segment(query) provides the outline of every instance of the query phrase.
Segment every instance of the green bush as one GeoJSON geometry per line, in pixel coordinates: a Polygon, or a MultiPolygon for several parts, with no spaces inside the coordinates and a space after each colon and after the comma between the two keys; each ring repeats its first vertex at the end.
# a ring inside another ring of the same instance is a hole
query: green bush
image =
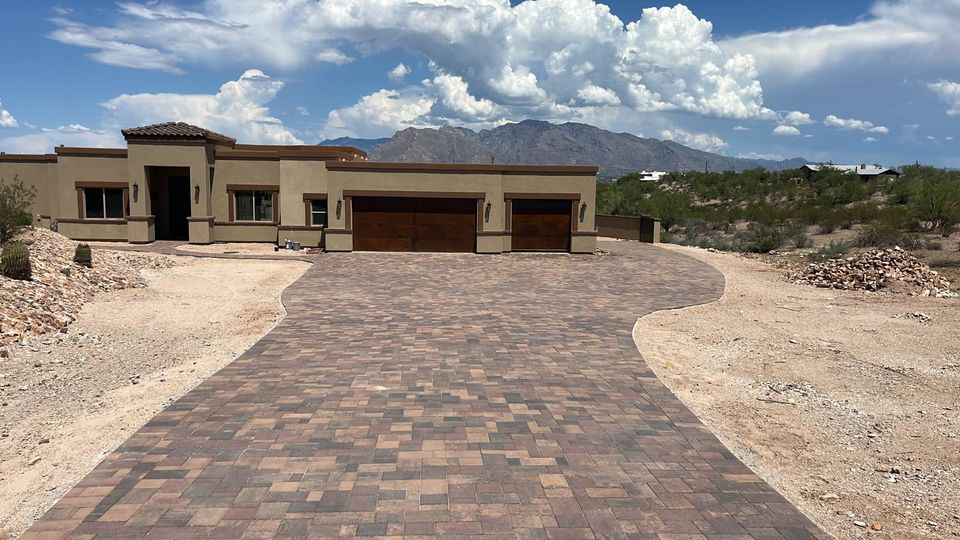
{"type": "Polygon", "coordinates": [[[21,242],[11,242],[4,247],[0,256],[0,264],[2,264],[2,272],[4,276],[14,279],[23,280],[30,280],[32,277],[32,270],[29,257],[29,251],[26,245],[21,242]]]}
{"type": "Polygon", "coordinates": [[[854,241],[854,245],[858,247],[871,247],[888,248],[898,246],[904,247],[906,237],[897,229],[885,223],[877,222],[864,227],[858,234],[854,241]]]}
{"type": "Polygon", "coordinates": [[[782,246],[784,242],[784,235],[781,229],[776,227],[758,223],[752,223],[748,226],[748,230],[741,237],[741,251],[745,251],[757,253],[768,253],[782,246]]]}
{"type": "Polygon", "coordinates": [[[92,267],[92,254],[90,246],[84,243],[80,243],[76,248],[73,261],[80,265],[90,268],[92,267]]]}
{"type": "Polygon", "coordinates": [[[13,239],[15,235],[24,229],[32,225],[33,221],[32,214],[28,211],[36,196],[36,188],[26,186],[15,176],[10,184],[0,180],[0,244],[4,244],[13,239]]]}
{"type": "Polygon", "coordinates": [[[808,255],[809,260],[818,262],[829,259],[837,259],[842,258],[846,253],[849,247],[845,243],[832,241],[827,245],[823,246],[815,252],[808,255]]]}

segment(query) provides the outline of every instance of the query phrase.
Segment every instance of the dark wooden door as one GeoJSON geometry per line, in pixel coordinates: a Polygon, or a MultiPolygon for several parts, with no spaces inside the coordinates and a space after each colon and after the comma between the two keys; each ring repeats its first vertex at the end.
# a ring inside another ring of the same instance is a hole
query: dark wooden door
{"type": "Polygon", "coordinates": [[[475,251],[476,218],[477,206],[474,199],[384,197],[353,197],[352,202],[354,250],[361,251],[469,252],[475,251]]]}
{"type": "Polygon", "coordinates": [[[181,176],[169,176],[167,180],[168,188],[168,196],[169,238],[175,240],[187,240],[189,235],[189,227],[187,219],[191,214],[190,206],[191,208],[189,177],[181,176]]]}
{"type": "Polygon", "coordinates": [[[570,251],[572,201],[568,200],[552,200],[514,199],[512,203],[512,216],[511,220],[512,236],[512,250],[521,251],[526,250],[549,251],[570,251]]]}

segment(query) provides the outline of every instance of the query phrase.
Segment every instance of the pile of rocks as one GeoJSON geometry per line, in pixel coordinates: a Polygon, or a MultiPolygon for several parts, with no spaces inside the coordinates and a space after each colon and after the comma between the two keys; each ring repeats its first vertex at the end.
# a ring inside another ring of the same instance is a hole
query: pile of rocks
{"type": "Polygon", "coordinates": [[[63,331],[75,319],[83,304],[99,291],[114,290],[140,286],[144,284],[139,270],[146,268],[163,268],[173,266],[173,261],[168,258],[150,255],[105,251],[94,246],[92,269],[73,263],[76,243],[52,231],[38,228],[30,231],[22,238],[29,246],[33,279],[29,281],[13,280],[0,275],[0,347],[20,341],[27,335],[38,335],[53,331],[63,331]]]}
{"type": "Polygon", "coordinates": [[[909,293],[924,296],[935,296],[939,298],[957,297],[957,294],[950,291],[950,283],[913,256],[899,247],[888,249],[877,249],[864,252],[849,257],[810,264],[805,268],[791,276],[794,283],[811,284],[819,287],[849,290],[875,291],[895,285],[901,286],[909,293]]]}

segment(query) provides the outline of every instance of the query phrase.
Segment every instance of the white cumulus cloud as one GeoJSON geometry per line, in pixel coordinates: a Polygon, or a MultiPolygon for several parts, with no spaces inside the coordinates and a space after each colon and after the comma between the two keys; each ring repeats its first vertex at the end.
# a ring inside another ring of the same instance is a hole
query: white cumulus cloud
{"type": "Polygon", "coordinates": [[[799,111],[792,111],[783,116],[783,123],[794,126],[798,126],[814,124],[815,122],[808,113],[804,113],[799,111]]]}
{"type": "Polygon", "coordinates": [[[107,125],[117,128],[169,121],[182,121],[218,131],[236,138],[239,142],[269,144],[301,144],[301,140],[278,119],[272,116],[267,105],[274,99],[284,86],[284,82],[267,76],[260,70],[252,69],[244,72],[238,80],[225,82],[216,94],[190,94],[158,93],[124,94],[103,103],[108,115],[107,125]]]}
{"type": "Polygon", "coordinates": [[[728,145],[724,140],[713,134],[689,132],[679,128],[672,128],[661,131],[662,139],[671,140],[696,149],[712,152],[717,152],[725,149],[728,145]]]}
{"type": "Polygon", "coordinates": [[[46,153],[52,153],[57,145],[80,147],[122,147],[124,143],[118,130],[109,130],[91,129],[78,123],[54,128],[44,128],[32,133],[0,139],[0,149],[9,153],[29,153],[33,154],[46,153]]]}
{"type": "Polygon", "coordinates": [[[417,93],[404,93],[394,90],[384,89],[362,98],[352,106],[330,111],[325,129],[325,135],[328,139],[343,136],[354,136],[374,137],[392,136],[396,130],[411,127],[433,127],[432,125],[424,123],[423,119],[433,107],[436,99],[417,93]]]}
{"type": "Polygon", "coordinates": [[[960,115],[960,83],[942,80],[936,83],[931,83],[927,85],[930,90],[937,94],[942,101],[948,104],[949,108],[946,113],[951,116],[960,115]]]}
{"type": "Polygon", "coordinates": [[[863,138],[863,142],[870,143],[876,142],[878,140],[874,137],[870,136],[863,138]]]}
{"type": "Polygon", "coordinates": [[[772,130],[772,134],[776,136],[798,136],[802,135],[801,131],[796,127],[789,125],[778,125],[772,130]]]}
{"type": "MultiPolygon", "coordinates": [[[[486,102],[503,109],[505,118],[522,118],[534,113],[579,120],[597,107],[619,107],[631,112],[680,111],[706,116],[739,119],[776,119],[777,114],[765,106],[754,57],[734,51],[726,52],[714,41],[712,23],[695,16],[686,6],[646,8],[638,20],[624,22],[597,0],[543,0],[516,4],[503,0],[275,0],[203,0],[188,9],[157,1],[120,2],[111,25],[92,25],[80,22],[81,13],[68,13],[53,19],[52,39],[91,51],[90,56],[98,62],[134,68],[182,72],[187,65],[258,65],[286,70],[318,62],[340,64],[353,60],[344,50],[367,56],[398,48],[429,60],[432,72],[462,79],[476,102],[460,111],[474,110],[478,121],[491,110],[486,102]]],[[[447,87],[435,84],[418,88],[439,107],[446,107],[449,100],[437,93],[447,87]]],[[[410,72],[399,66],[389,73],[396,83],[410,72]]],[[[437,117],[445,111],[430,111],[437,117]]]]}
{"type": "Polygon", "coordinates": [[[400,63],[395,67],[388,73],[388,77],[390,80],[398,83],[403,81],[406,76],[411,73],[411,69],[403,63],[400,63]]]}
{"type": "Polygon", "coordinates": [[[469,121],[473,121],[477,119],[486,119],[497,113],[498,107],[491,101],[487,99],[478,99],[469,93],[468,84],[460,77],[441,73],[431,80],[425,80],[423,83],[426,88],[436,90],[442,110],[437,112],[447,112],[445,116],[463,119],[469,121]]]}
{"type": "Polygon", "coordinates": [[[737,125],[733,127],[734,132],[735,131],[749,131],[752,130],[748,127],[741,125],[737,125]]]}
{"type": "Polygon", "coordinates": [[[856,130],[874,133],[885,134],[889,133],[889,129],[881,125],[876,125],[869,121],[841,118],[831,114],[826,116],[823,122],[825,126],[837,128],[843,130],[856,130]]]}
{"type": "Polygon", "coordinates": [[[11,113],[6,110],[2,108],[2,101],[0,101],[0,128],[13,128],[18,127],[18,123],[11,113]]]}

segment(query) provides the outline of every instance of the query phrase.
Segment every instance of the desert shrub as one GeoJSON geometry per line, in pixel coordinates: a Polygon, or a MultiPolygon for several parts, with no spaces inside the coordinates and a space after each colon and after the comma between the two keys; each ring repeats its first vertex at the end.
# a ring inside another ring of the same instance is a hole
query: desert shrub
{"type": "Polygon", "coordinates": [[[910,206],[911,216],[918,221],[930,223],[932,228],[939,231],[945,237],[950,235],[955,225],[960,222],[960,178],[942,171],[938,171],[917,182],[911,197],[910,206]]]}
{"type": "Polygon", "coordinates": [[[26,245],[21,242],[11,242],[5,245],[0,256],[0,264],[4,276],[14,279],[23,280],[30,280],[32,276],[32,270],[29,258],[29,251],[26,245]]]}
{"type": "Polygon", "coordinates": [[[777,227],[758,223],[751,223],[748,228],[740,237],[740,250],[757,253],[768,253],[782,246],[784,242],[784,234],[782,230],[777,227]]]}
{"type": "Polygon", "coordinates": [[[877,222],[864,227],[858,234],[854,241],[854,245],[858,247],[876,247],[885,248],[899,246],[905,243],[906,237],[897,229],[887,224],[881,222],[877,222]]]}
{"type": "Polygon", "coordinates": [[[821,261],[829,259],[837,259],[842,258],[846,253],[849,247],[843,242],[836,242],[832,241],[827,245],[823,246],[816,251],[808,255],[808,258],[812,261],[821,261]]]}
{"type": "Polygon", "coordinates": [[[27,186],[15,176],[10,184],[0,179],[0,244],[4,244],[10,241],[13,237],[24,229],[32,225],[33,221],[32,214],[28,211],[36,196],[36,188],[27,186]]]}
{"type": "Polygon", "coordinates": [[[74,262],[78,264],[89,268],[92,267],[92,254],[90,246],[84,243],[81,243],[77,245],[74,256],[74,262]]]}
{"type": "Polygon", "coordinates": [[[925,240],[925,249],[933,251],[939,251],[943,249],[943,246],[941,242],[932,240],[925,240]]]}

